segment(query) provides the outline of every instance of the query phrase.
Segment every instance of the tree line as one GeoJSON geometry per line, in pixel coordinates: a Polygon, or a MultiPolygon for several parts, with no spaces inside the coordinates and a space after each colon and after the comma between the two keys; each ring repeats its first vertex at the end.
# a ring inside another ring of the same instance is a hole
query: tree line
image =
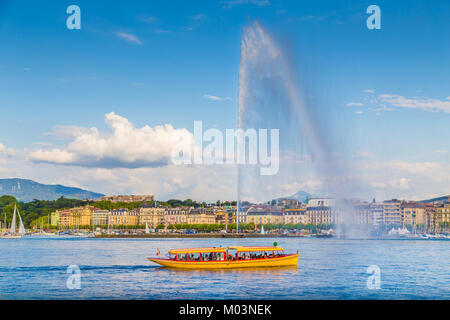
{"type": "MultiPolygon", "coordinates": [[[[138,208],[144,204],[144,201],[132,202],[114,202],[107,200],[96,201],[88,200],[70,199],[63,196],[56,200],[35,200],[28,202],[19,201],[14,196],[5,195],[0,197],[0,211],[1,215],[0,220],[4,228],[5,220],[9,228],[11,223],[15,204],[19,210],[25,226],[27,228],[47,221],[47,217],[54,211],[89,205],[93,206],[102,210],[111,210],[124,209],[133,210],[138,208]]],[[[208,206],[207,202],[198,202],[191,199],[181,200],[175,199],[171,199],[167,201],[158,201],[159,206],[169,207],[173,208],[178,207],[190,207],[203,208],[208,206]]],[[[222,202],[218,200],[215,205],[236,206],[236,201],[228,201],[222,202]]],[[[147,205],[153,205],[153,202],[146,202],[147,205]]]]}

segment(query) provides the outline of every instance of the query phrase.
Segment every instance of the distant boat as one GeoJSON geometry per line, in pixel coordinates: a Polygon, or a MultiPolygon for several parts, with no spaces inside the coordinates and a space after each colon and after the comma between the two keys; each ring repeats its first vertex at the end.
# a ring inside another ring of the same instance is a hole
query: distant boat
{"type": "Polygon", "coordinates": [[[145,233],[148,234],[150,233],[148,225],[148,224],[146,221],[145,233]]]}
{"type": "Polygon", "coordinates": [[[265,231],[263,225],[261,227],[261,234],[264,235],[265,233],[265,231]]]}
{"type": "Polygon", "coordinates": [[[16,205],[15,204],[14,210],[13,217],[11,225],[11,228],[9,232],[1,236],[1,238],[12,239],[17,239],[22,238],[23,234],[24,236],[26,232],[19,210],[18,210],[16,205]],[[19,219],[19,228],[17,232],[16,230],[16,226],[17,222],[16,221],[16,214],[18,215],[19,219]]]}

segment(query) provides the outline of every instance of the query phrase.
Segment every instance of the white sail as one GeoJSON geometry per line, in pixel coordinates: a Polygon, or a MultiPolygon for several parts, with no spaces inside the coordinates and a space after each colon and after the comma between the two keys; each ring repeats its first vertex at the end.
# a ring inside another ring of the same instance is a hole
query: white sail
{"type": "Polygon", "coordinates": [[[16,231],[16,204],[14,208],[13,218],[12,220],[10,232],[14,234],[16,231]]]}
{"type": "Polygon", "coordinates": [[[26,231],[24,227],[24,226],[19,210],[17,210],[17,212],[19,219],[20,222],[19,227],[19,231],[18,233],[22,235],[26,233],[26,231]]]}
{"type": "Polygon", "coordinates": [[[261,234],[265,234],[265,231],[263,225],[261,227],[261,234]]]}
{"type": "Polygon", "coordinates": [[[149,229],[147,221],[146,224],[145,233],[149,234],[147,233],[149,233],[149,229]]]}

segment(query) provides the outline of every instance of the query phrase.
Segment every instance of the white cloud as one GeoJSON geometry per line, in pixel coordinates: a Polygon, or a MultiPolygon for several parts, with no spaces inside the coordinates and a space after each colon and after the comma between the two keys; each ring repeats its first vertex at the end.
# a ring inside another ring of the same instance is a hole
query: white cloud
{"type": "Polygon", "coordinates": [[[10,147],[7,148],[3,143],[0,143],[0,156],[4,156],[9,157],[15,156],[18,152],[18,151],[10,147]]]}
{"type": "Polygon", "coordinates": [[[173,31],[162,29],[157,29],[153,30],[153,33],[158,34],[168,34],[172,32],[173,31]]]}
{"type": "Polygon", "coordinates": [[[207,19],[207,15],[200,13],[195,15],[190,16],[191,19],[194,20],[199,21],[207,19]]]}
{"type": "Polygon", "coordinates": [[[374,93],[375,91],[371,89],[367,89],[362,92],[369,93],[374,93]]]}
{"type": "Polygon", "coordinates": [[[261,7],[270,5],[270,1],[268,0],[228,0],[222,2],[224,8],[230,8],[237,5],[251,4],[254,5],[259,6],[261,7]]]}
{"type": "Polygon", "coordinates": [[[369,158],[360,160],[358,166],[363,183],[369,188],[366,190],[368,197],[372,195],[379,199],[388,199],[395,198],[416,200],[420,200],[436,196],[450,194],[450,164],[443,162],[409,162],[397,160],[380,161],[376,158],[369,158]]]}
{"type": "Polygon", "coordinates": [[[142,44],[141,40],[136,36],[132,34],[123,32],[117,32],[116,35],[117,36],[122,39],[126,41],[127,42],[138,44],[142,44]]]}
{"type": "Polygon", "coordinates": [[[45,136],[49,136],[62,140],[67,140],[75,138],[80,135],[86,133],[87,133],[91,130],[88,128],[80,127],[71,125],[65,126],[64,126],[57,125],[53,127],[52,131],[45,134],[45,136]]]}
{"type": "MultiPolygon", "coordinates": [[[[28,151],[17,151],[0,143],[0,177],[18,177],[30,179],[43,183],[73,186],[107,194],[153,193],[157,199],[165,200],[170,198],[193,199],[202,201],[235,200],[237,193],[237,171],[235,165],[208,165],[176,166],[171,164],[161,167],[151,167],[129,168],[124,166],[119,168],[105,167],[86,167],[68,164],[58,165],[58,161],[36,163],[27,157],[28,151]]],[[[347,195],[369,200],[375,197],[378,201],[395,198],[419,200],[441,195],[450,194],[450,165],[449,161],[437,162],[409,162],[397,160],[381,160],[369,151],[361,150],[356,157],[350,159],[348,177],[337,177],[341,180],[349,181],[355,185],[348,189],[353,192],[347,195]]],[[[241,187],[246,194],[246,199],[258,201],[266,201],[302,190],[318,195],[327,195],[327,189],[335,177],[323,177],[314,165],[314,159],[307,155],[300,155],[292,152],[282,153],[280,170],[277,176],[260,176],[252,174],[242,176],[241,187]]],[[[151,137],[140,128],[133,128],[134,135],[124,135],[123,144],[130,144],[130,150],[118,148],[115,139],[110,139],[116,132],[112,134],[98,132],[98,136],[92,133],[92,128],[86,133],[80,133],[93,141],[92,145],[101,148],[100,144],[112,142],[110,150],[115,149],[114,154],[122,152],[133,152],[135,145],[151,137]]],[[[60,153],[52,156],[63,159],[68,156],[63,152],[73,153],[69,145],[65,148],[57,149],[60,153]]],[[[86,148],[91,149],[91,143],[87,143],[86,148]]],[[[338,171],[339,176],[346,174],[338,171]]],[[[79,155],[75,153],[75,160],[79,155]]]]}
{"type": "Polygon", "coordinates": [[[390,107],[388,107],[384,105],[380,106],[382,107],[373,108],[369,108],[369,110],[376,113],[376,115],[380,115],[382,113],[380,112],[389,111],[393,111],[394,109],[390,107]]]}
{"type": "Polygon", "coordinates": [[[359,114],[357,115],[362,114],[363,114],[363,111],[359,110],[360,111],[355,111],[355,114],[359,114]]]}
{"type": "Polygon", "coordinates": [[[220,101],[233,100],[229,97],[222,97],[206,94],[204,94],[203,97],[205,99],[216,101],[220,101]]]}
{"type": "Polygon", "coordinates": [[[187,129],[174,129],[171,125],[157,126],[153,128],[146,126],[137,129],[125,118],[112,112],[105,115],[105,122],[113,129],[113,133],[101,132],[95,127],[89,128],[69,127],[65,128],[60,126],[51,135],[61,134],[63,138],[68,138],[72,140],[66,148],[40,149],[30,153],[31,159],[35,162],[43,162],[56,164],[73,165],[88,167],[109,168],[129,168],[163,166],[167,165],[173,148],[180,143],[188,143],[193,140],[193,136],[187,129]]]}
{"type": "Polygon", "coordinates": [[[363,106],[363,103],[357,102],[350,102],[345,105],[349,106],[363,106]]]}
{"type": "Polygon", "coordinates": [[[159,19],[157,17],[153,16],[143,16],[145,17],[141,17],[140,20],[147,23],[154,24],[158,23],[159,21],[159,19]]]}
{"type": "Polygon", "coordinates": [[[411,98],[407,98],[403,96],[395,94],[382,94],[377,97],[381,102],[389,104],[393,106],[414,109],[419,109],[427,111],[442,111],[450,114],[450,101],[443,101],[436,99],[425,99],[411,98]]]}

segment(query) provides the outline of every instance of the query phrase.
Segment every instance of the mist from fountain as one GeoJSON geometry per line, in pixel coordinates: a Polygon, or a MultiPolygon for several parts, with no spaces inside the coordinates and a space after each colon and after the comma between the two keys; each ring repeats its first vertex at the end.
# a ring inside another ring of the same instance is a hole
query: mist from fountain
{"type": "MultiPolygon", "coordinates": [[[[350,236],[355,237],[352,226],[353,206],[343,200],[349,197],[356,186],[351,171],[339,150],[333,150],[331,143],[331,135],[336,134],[323,129],[332,119],[322,117],[326,107],[307,102],[301,91],[294,64],[287,53],[257,21],[243,30],[239,75],[238,128],[245,130],[250,128],[259,129],[271,129],[275,128],[280,130],[280,173],[273,176],[261,176],[257,165],[238,165],[238,212],[243,201],[259,202],[271,200],[263,197],[272,192],[274,188],[279,188],[288,183],[292,183],[292,178],[301,171],[311,179],[319,179],[325,183],[322,193],[337,200],[334,209],[338,216],[337,232],[339,237],[350,236]],[[292,154],[297,161],[292,162],[292,154]]],[[[297,181],[301,186],[303,181],[297,181]]]]}

